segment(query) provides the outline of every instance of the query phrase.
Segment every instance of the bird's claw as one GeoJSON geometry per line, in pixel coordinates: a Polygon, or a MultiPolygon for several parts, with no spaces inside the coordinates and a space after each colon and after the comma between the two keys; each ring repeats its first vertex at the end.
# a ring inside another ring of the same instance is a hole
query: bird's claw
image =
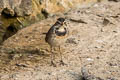
{"type": "Polygon", "coordinates": [[[65,66],[63,65],[68,65],[61,60],[60,63],[60,65],[65,66]]]}
{"type": "Polygon", "coordinates": [[[56,67],[56,65],[52,60],[51,62],[51,66],[56,67]]]}

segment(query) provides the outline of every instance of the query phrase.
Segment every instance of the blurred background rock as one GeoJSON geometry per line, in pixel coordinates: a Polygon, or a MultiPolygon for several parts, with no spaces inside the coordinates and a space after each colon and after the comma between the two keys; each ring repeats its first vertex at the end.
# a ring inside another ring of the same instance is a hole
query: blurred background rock
{"type": "Polygon", "coordinates": [[[91,3],[101,2],[102,1],[107,1],[105,0],[0,0],[0,22],[1,20],[0,27],[0,43],[1,43],[9,37],[16,33],[19,30],[31,24],[41,20],[50,17],[48,16],[53,16],[57,14],[64,13],[71,9],[72,8],[77,7],[84,4],[87,5],[91,3]]]}

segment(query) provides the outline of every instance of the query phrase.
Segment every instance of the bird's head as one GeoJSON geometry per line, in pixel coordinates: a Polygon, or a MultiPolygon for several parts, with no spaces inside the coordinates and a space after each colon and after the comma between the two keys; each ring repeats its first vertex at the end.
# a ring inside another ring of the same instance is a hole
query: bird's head
{"type": "Polygon", "coordinates": [[[66,29],[67,25],[66,20],[65,18],[58,18],[58,20],[57,18],[58,22],[60,25],[55,28],[55,31],[56,35],[61,36],[62,36],[66,35],[67,31],[67,27],[66,29]]]}
{"type": "Polygon", "coordinates": [[[59,24],[63,25],[63,24],[65,20],[65,18],[58,18],[57,21],[59,24]]]}

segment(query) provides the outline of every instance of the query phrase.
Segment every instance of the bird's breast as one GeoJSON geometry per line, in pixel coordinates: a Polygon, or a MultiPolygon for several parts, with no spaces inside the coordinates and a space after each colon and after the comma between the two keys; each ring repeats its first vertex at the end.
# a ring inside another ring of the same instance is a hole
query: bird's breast
{"type": "Polygon", "coordinates": [[[66,28],[60,28],[62,29],[55,30],[55,34],[58,36],[65,36],[67,32],[66,28]]]}

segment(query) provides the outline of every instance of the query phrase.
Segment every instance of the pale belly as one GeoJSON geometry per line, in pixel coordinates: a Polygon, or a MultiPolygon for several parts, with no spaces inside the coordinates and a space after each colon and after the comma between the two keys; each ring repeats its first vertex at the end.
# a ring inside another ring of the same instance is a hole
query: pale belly
{"type": "Polygon", "coordinates": [[[48,40],[48,44],[51,46],[55,47],[59,46],[63,44],[65,40],[64,39],[60,39],[52,38],[48,40]]]}

